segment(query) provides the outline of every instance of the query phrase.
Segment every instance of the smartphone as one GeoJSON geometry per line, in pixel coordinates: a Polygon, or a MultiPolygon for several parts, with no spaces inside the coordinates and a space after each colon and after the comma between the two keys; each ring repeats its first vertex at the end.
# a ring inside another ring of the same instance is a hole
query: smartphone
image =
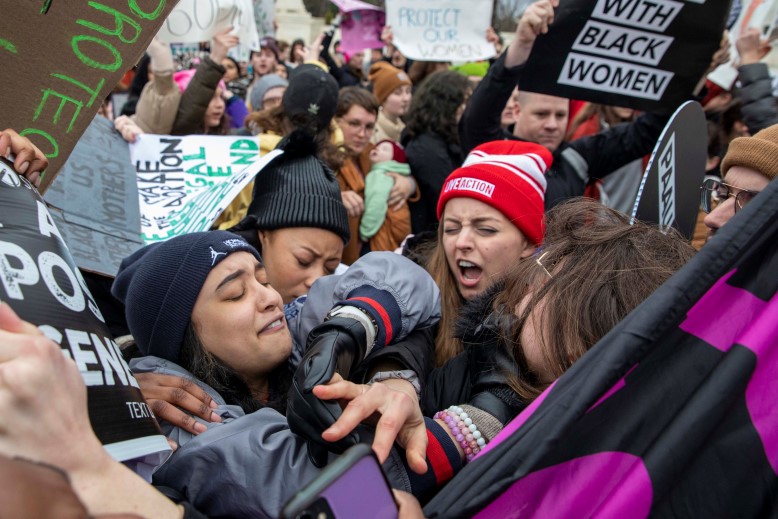
{"type": "Polygon", "coordinates": [[[397,519],[398,509],[389,484],[377,459],[370,446],[366,444],[359,444],[350,448],[323,470],[320,475],[295,495],[284,507],[281,513],[281,519],[349,519],[356,518],[397,519]]]}

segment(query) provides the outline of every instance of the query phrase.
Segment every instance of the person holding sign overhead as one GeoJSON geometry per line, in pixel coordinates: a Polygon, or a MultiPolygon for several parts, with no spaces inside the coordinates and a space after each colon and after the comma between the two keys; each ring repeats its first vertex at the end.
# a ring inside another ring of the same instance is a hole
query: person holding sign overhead
{"type": "Polygon", "coordinates": [[[537,36],[546,33],[554,18],[554,12],[559,0],[540,0],[530,5],[521,17],[513,40],[503,54],[498,58],[472,95],[459,124],[459,134],[464,154],[483,142],[502,139],[524,140],[541,144],[554,154],[554,164],[546,176],[548,183],[545,200],[547,210],[567,199],[583,195],[587,180],[604,177],[622,166],[651,152],[668,118],[654,113],[643,114],[632,123],[612,128],[607,131],[567,143],[563,142],[569,114],[568,99],[520,90],[514,113],[516,122],[512,134],[501,127],[501,112],[517,83],[520,89],[523,65],[527,62],[537,36]]]}

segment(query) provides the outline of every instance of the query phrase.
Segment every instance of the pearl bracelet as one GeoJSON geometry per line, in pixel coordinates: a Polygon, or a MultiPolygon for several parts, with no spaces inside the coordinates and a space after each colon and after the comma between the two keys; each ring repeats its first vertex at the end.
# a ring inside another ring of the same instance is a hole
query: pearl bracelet
{"type": "Polygon", "coordinates": [[[471,461],[480,451],[486,445],[486,441],[483,437],[477,426],[463,409],[458,406],[450,406],[447,410],[437,412],[433,418],[442,420],[460,445],[465,453],[466,461],[471,461]]]}

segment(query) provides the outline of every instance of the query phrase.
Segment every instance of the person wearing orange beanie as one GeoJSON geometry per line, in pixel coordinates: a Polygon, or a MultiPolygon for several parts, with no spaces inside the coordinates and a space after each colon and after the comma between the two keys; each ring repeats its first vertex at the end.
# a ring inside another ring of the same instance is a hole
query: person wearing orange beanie
{"type": "Polygon", "coordinates": [[[401,133],[405,126],[402,117],[409,108],[412,94],[412,82],[406,73],[387,62],[380,61],[373,64],[370,69],[369,78],[373,86],[373,91],[380,105],[380,109],[373,136],[371,140],[373,144],[383,140],[391,140],[399,143],[401,133]]]}

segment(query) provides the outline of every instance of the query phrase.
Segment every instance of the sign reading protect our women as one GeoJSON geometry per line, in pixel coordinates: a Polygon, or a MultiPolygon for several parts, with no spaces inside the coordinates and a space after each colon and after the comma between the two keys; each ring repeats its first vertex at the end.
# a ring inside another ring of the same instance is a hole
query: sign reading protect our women
{"type": "Polygon", "coordinates": [[[441,61],[464,62],[484,60],[493,57],[496,53],[494,46],[486,41],[486,31],[491,24],[492,8],[492,0],[386,0],[386,18],[393,31],[394,44],[407,58],[424,61],[441,61]]]}
{"type": "Polygon", "coordinates": [[[218,217],[241,190],[248,185],[265,165],[282,152],[276,149],[260,158],[259,141],[253,137],[211,136],[197,135],[183,136],[148,135],[141,135],[130,148],[131,159],[136,169],[142,239],[147,243],[162,241],[183,234],[208,230],[218,217]]]}
{"type": "Polygon", "coordinates": [[[575,99],[586,100],[607,105],[626,106],[644,110],[676,107],[689,98],[718,47],[729,8],[729,0],[661,0],[569,0],[560,4],[548,33],[538,37],[520,79],[521,89],[575,99]]]}
{"type": "MultiPolygon", "coordinates": [[[[89,416],[94,431],[109,453],[118,461],[137,460],[156,467],[169,454],[170,449],[140,391],[137,383],[106,326],[102,315],[42,198],[26,179],[17,175],[9,164],[0,159],[0,282],[0,301],[7,302],[20,317],[36,325],[44,334],[61,347],[63,354],[75,360],[87,387],[89,416]]],[[[67,437],[61,439],[62,449],[69,449],[67,437]]]]}
{"type": "Polygon", "coordinates": [[[176,2],[163,0],[93,0],[88,2],[55,0],[0,0],[3,30],[0,36],[0,68],[3,72],[3,109],[0,113],[0,128],[13,128],[31,140],[51,161],[42,181],[41,193],[49,186],[104,100],[124,73],[135,65],[176,2]]]}

